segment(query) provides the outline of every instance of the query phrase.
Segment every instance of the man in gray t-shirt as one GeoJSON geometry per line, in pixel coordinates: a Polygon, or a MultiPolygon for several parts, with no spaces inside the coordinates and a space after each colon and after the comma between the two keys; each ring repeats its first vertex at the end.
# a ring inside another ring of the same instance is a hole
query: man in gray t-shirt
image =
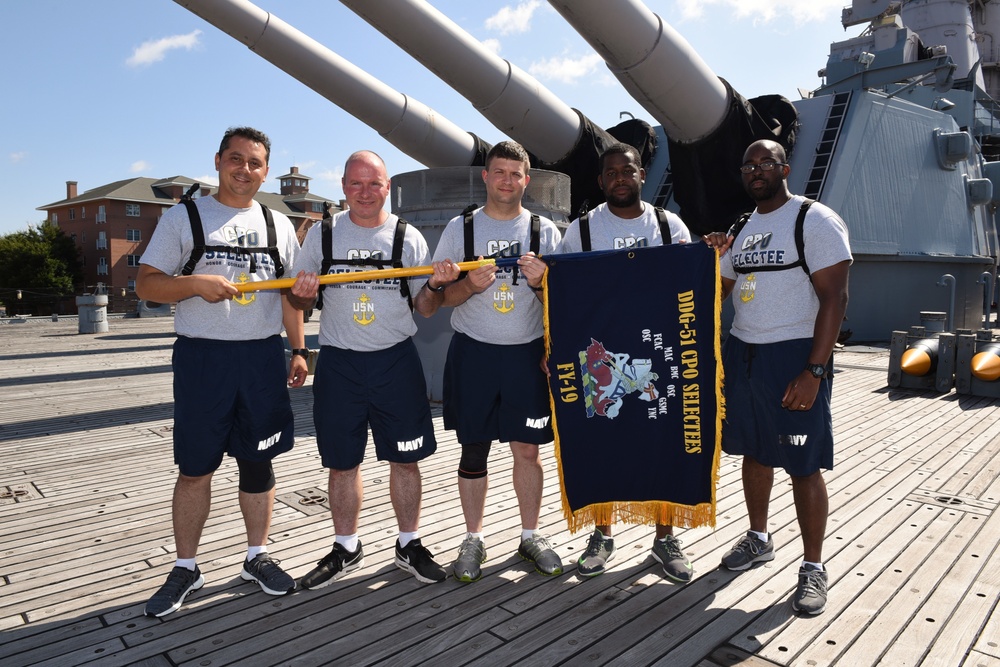
{"type": "Polygon", "coordinates": [[[513,483],[520,510],[522,529],[518,554],[545,576],[562,573],[562,562],[545,537],[537,532],[543,484],[539,445],[553,441],[547,383],[540,364],[544,354],[541,294],[545,263],[536,256],[553,253],[559,240],[558,229],[550,220],[534,216],[522,207],[521,200],[530,178],[528,153],[514,141],[504,141],[491,148],[482,175],[487,191],[486,205],[471,214],[472,248],[465,248],[465,216],[450,220],[435,251],[436,271],[415,298],[415,308],[428,318],[442,306],[454,308],[451,321],[455,330],[448,353],[444,376],[444,427],[455,430],[463,451],[458,472],[458,486],[468,532],[452,568],[455,578],[467,582],[478,580],[486,554],[483,527],[487,489],[487,462],[492,440],[509,441],[514,460],[513,483]],[[519,257],[516,267],[484,266],[471,271],[460,281],[454,262],[479,257],[519,257]]]}
{"type": "Polygon", "coordinates": [[[846,225],[830,208],[790,193],[786,184],[790,170],[783,147],[773,141],[762,140],[749,145],[740,169],[746,193],[756,202],[756,209],[732,240],[716,232],[705,241],[729,252],[720,258],[723,298],[734,293],[734,324],[723,351],[727,415],[723,430],[723,451],[743,457],[742,476],[750,529],[722,558],[722,566],[738,572],[774,558],[774,545],[767,529],[769,500],[776,466],[784,469],[791,479],[794,503],[805,552],[791,606],[796,611],[817,615],[825,609],[828,583],[822,553],[829,501],[821,469],[833,468],[830,360],[847,308],[849,267],[852,261],[846,225]],[[802,224],[801,244],[796,241],[796,227],[802,224]]]}
{"type": "MultiPolygon", "coordinates": [[[[657,209],[640,199],[645,174],[638,151],[630,145],[619,143],[608,147],[600,157],[601,170],[598,181],[606,200],[587,214],[587,224],[577,218],[567,230],[559,248],[560,253],[580,252],[587,248],[594,250],[622,250],[632,247],[657,246],[672,243],[686,243],[691,240],[689,231],[679,217],[673,213],[657,209]]],[[[662,565],[665,576],[680,583],[690,582],[693,573],[690,562],[681,549],[681,543],[673,534],[673,525],[657,522],[651,555],[662,565]]],[[[610,524],[596,525],[583,554],[577,560],[578,575],[590,577],[601,574],[616,552],[610,524]]],[[[662,442],[650,446],[662,446],[662,442]]]]}
{"type": "MultiPolygon", "coordinates": [[[[390,494],[399,530],[394,563],[427,584],[447,577],[418,537],[422,487],[418,462],[435,452],[436,444],[423,372],[412,337],[417,330],[407,297],[426,283],[426,277],[373,279],[324,285],[320,321],[320,351],[313,386],[317,443],[324,467],[328,468],[330,507],[336,535],[332,551],[299,581],[304,588],[322,588],[362,565],[364,556],[358,530],[363,491],[359,467],[365,455],[369,427],[378,459],[390,462],[390,494]]],[[[342,184],[349,209],[310,229],[295,267],[297,277],[292,289],[291,303],[302,309],[313,308],[319,291],[319,273],[329,259],[328,275],[388,268],[397,249],[402,267],[425,265],[430,257],[427,245],[419,231],[383,209],[391,186],[383,160],[371,151],[359,151],[347,158],[342,184]]]]}
{"type": "Polygon", "coordinates": [[[200,538],[211,507],[211,478],[226,454],[235,458],[239,469],[239,498],[247,533],[248,549],[241,577],[258,583],[267,594],[284,595],[294,589],[295,583],[266,552],[276,484],[270,459],[292,447],[294,421],[286,385],[299,388],[306,380],[306,359],[294,354],[287,372],[281,333],[283,325],[293,351],[304,351],[303,315],[288,303],[287,295],[271,290],[240,294],[234,283],[277,278],[277,265],[272,251],[284,267],[292,266],[299,246],[290,220],[279,212],[271,212],[276,247],[268,247],[268,226],[263,208],[253,199],[267,176],[270,142],[262,132],[244,127],[227,130],[214,161],[219,175],[218,193],[191,202],[170,209],[162,217],[141,260],[135,291],[140,298],[162,303],[176,302],[175,328],[178,335],[173,351],[174,391],[174,458],[180,470],[173,495],[173,526],[178,559],[164,586],[146,603],[145,614],[160,617],[176,611],[189,593],[205,584],[195,560],[200,538]],[[195,249],[193,225],[199,225],[204,239],[204,252],[188,276],[182,271],[195,249]]]}

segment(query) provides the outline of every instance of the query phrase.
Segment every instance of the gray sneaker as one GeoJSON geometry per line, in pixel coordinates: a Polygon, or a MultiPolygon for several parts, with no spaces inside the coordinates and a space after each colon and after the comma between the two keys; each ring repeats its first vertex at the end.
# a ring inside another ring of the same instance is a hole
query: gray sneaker
{"type": "Polygon", "coordinates": [[[828,580],[827,571],[819,570],[810,565],[806,565],[800,568],[798,575],[798,584],[792,600],[792,607],[794,611],[816,615],[822,613],[825,609],[827,600],[828,580]]]}
{"type": "Polygon", "coordinates": [[[654,539],[652,550],[653,557],[662,565],[665,576],[680,583],[688,583],[692,580],[693,570],[689,560],[681,549],[681,542],[672,535],[668,535],[663,539],[654,539]]]}
{"type": "Polygon", "coordinates": [[[560,557],[553,551],[546,537],[537,533],[529,539],[521,541],[517,553],[523,559],[534,563],[536,571],[545,576],[554,576],[562,574],[563,568],[560,557]]]}
{"type": "Polygon", "coordinates": [[[163,617],[179,609],[188,595],[204,585],[205,580],[197,566],[194,571],[175,566],[170,572],[164,585],[147,601],[144,611],[145,616],[163,617]]]}
{"type": "Polygon", "coordinates": [[[479,580],[481,576],[481,565],[486,559],[487,555],[483,541],[468,534],[459,547],[459,554],[452,567],[454,576],[456,580],[467,583],[479,580]]]}
{"type": "Polygon", "coordinates": [[[750,531],[722,556],[722,565],[730,570],[737,571],[745,570],[755,563],[774,560],[774,548],[772,539],[769,534],[767,542],[763,542],[752,533],[750,531]]]}
{"type": "Polygon", "coordinates": [[[268,553],[264,552],[256,555],[254,559],[250,561],[244,560],[241,576],[243,580],[256,582],[266,594],[278,596],[289,594],[296,588],[295,580],[281,569],[279,565],[280,561],[271,558],[268,553]]]}
{"type": "Polygon", "coordinates": [[[605,537],[600,530],[595,530],[589,539],[587,547],[577,562],[577,571],[580,576],[589,577],[601,574],[605,571],[606,565],[613,557],[616,551],[613,538],[605,537]]]}

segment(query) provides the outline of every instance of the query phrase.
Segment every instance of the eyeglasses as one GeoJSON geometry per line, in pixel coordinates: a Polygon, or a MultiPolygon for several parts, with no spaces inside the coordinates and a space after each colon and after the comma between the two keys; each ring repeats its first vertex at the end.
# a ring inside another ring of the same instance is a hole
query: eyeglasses
{"type": "Polygon", "coordinates": [[[773,170],[777,167],[784,167],[788,164],[772,161],[768,161],[756,165],[748,164],[742,165],[739,169],[742,174],[751,174],[758,170],[758,169],[764,172],[769,172],[773,170]]]}

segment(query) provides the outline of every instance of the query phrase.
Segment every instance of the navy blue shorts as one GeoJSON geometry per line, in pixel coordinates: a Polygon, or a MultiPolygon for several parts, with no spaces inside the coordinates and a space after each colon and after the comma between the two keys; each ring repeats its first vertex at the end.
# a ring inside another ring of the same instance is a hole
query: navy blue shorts
{"type": "Polygon", "coordinates": [[[443,380],[444,416],[445,429],[456,430],[458,441],[463,444],[497,440],[504,442],[516,441],[531,444],[544,444],[553,440],[547,378],[539,365],[544,356],[544,342],[541,338],[520,345],[499,345],[480,342],[462,333],[455,333],[449,347],[443,380]]]}
{"type": "Polygon", "coordinates": [[[294,420],[287,387],[287,372],[282,337],[277,335],[262,340],[228,341],[178,337],[174,345],[172,360],[174,376],[174,458],[182,475],[201,476],[214,472],[220,465],[225,454],[241,460],[265,462],[293,448],[294,420]]]}
{"type": "Polygon", "coordinates": [[[317,435],[317,443],[324,467],[338,470],[350,470],[360,465],[364,458],[370,425],[378,459],[398,463],[415,463],[434,453],[436,449],[436,441],[422,366],[412,339],[408,339],[384,350],[363,352],[323,345],[319,354],[313,385],[314,401],[313,412],[317,435]]]}
{"type": "Polygon", "coordinates": [[[725,382],[726,419],[723,426],[722,450],[729,454],[749,456],[765,466],[784,469],[790,476],[807,476],[821,469],[833,469],[833,434],[831,408],[832,377],[821,380],[816,400],[808,411],[788,410],[780,405],[788,384],[806,367],[812,346],[812,339],[800,339],[769,344],[750,345],[730,335],[723,348],[725,382]]]}

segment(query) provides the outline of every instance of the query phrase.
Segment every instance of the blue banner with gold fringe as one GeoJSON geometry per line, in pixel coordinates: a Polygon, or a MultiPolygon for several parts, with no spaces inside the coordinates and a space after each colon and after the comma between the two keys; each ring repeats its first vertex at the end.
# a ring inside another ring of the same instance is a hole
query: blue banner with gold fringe
{"type": "Polygon", "coordinates": [[[720,291],[717,252],[700,243],[547,256],[545,320],[551,398],[564,513],[571,530],[617,522],[670,524],[685,527],[715,525],[716,497],[723,409],[719,326],[720,291]]]}

